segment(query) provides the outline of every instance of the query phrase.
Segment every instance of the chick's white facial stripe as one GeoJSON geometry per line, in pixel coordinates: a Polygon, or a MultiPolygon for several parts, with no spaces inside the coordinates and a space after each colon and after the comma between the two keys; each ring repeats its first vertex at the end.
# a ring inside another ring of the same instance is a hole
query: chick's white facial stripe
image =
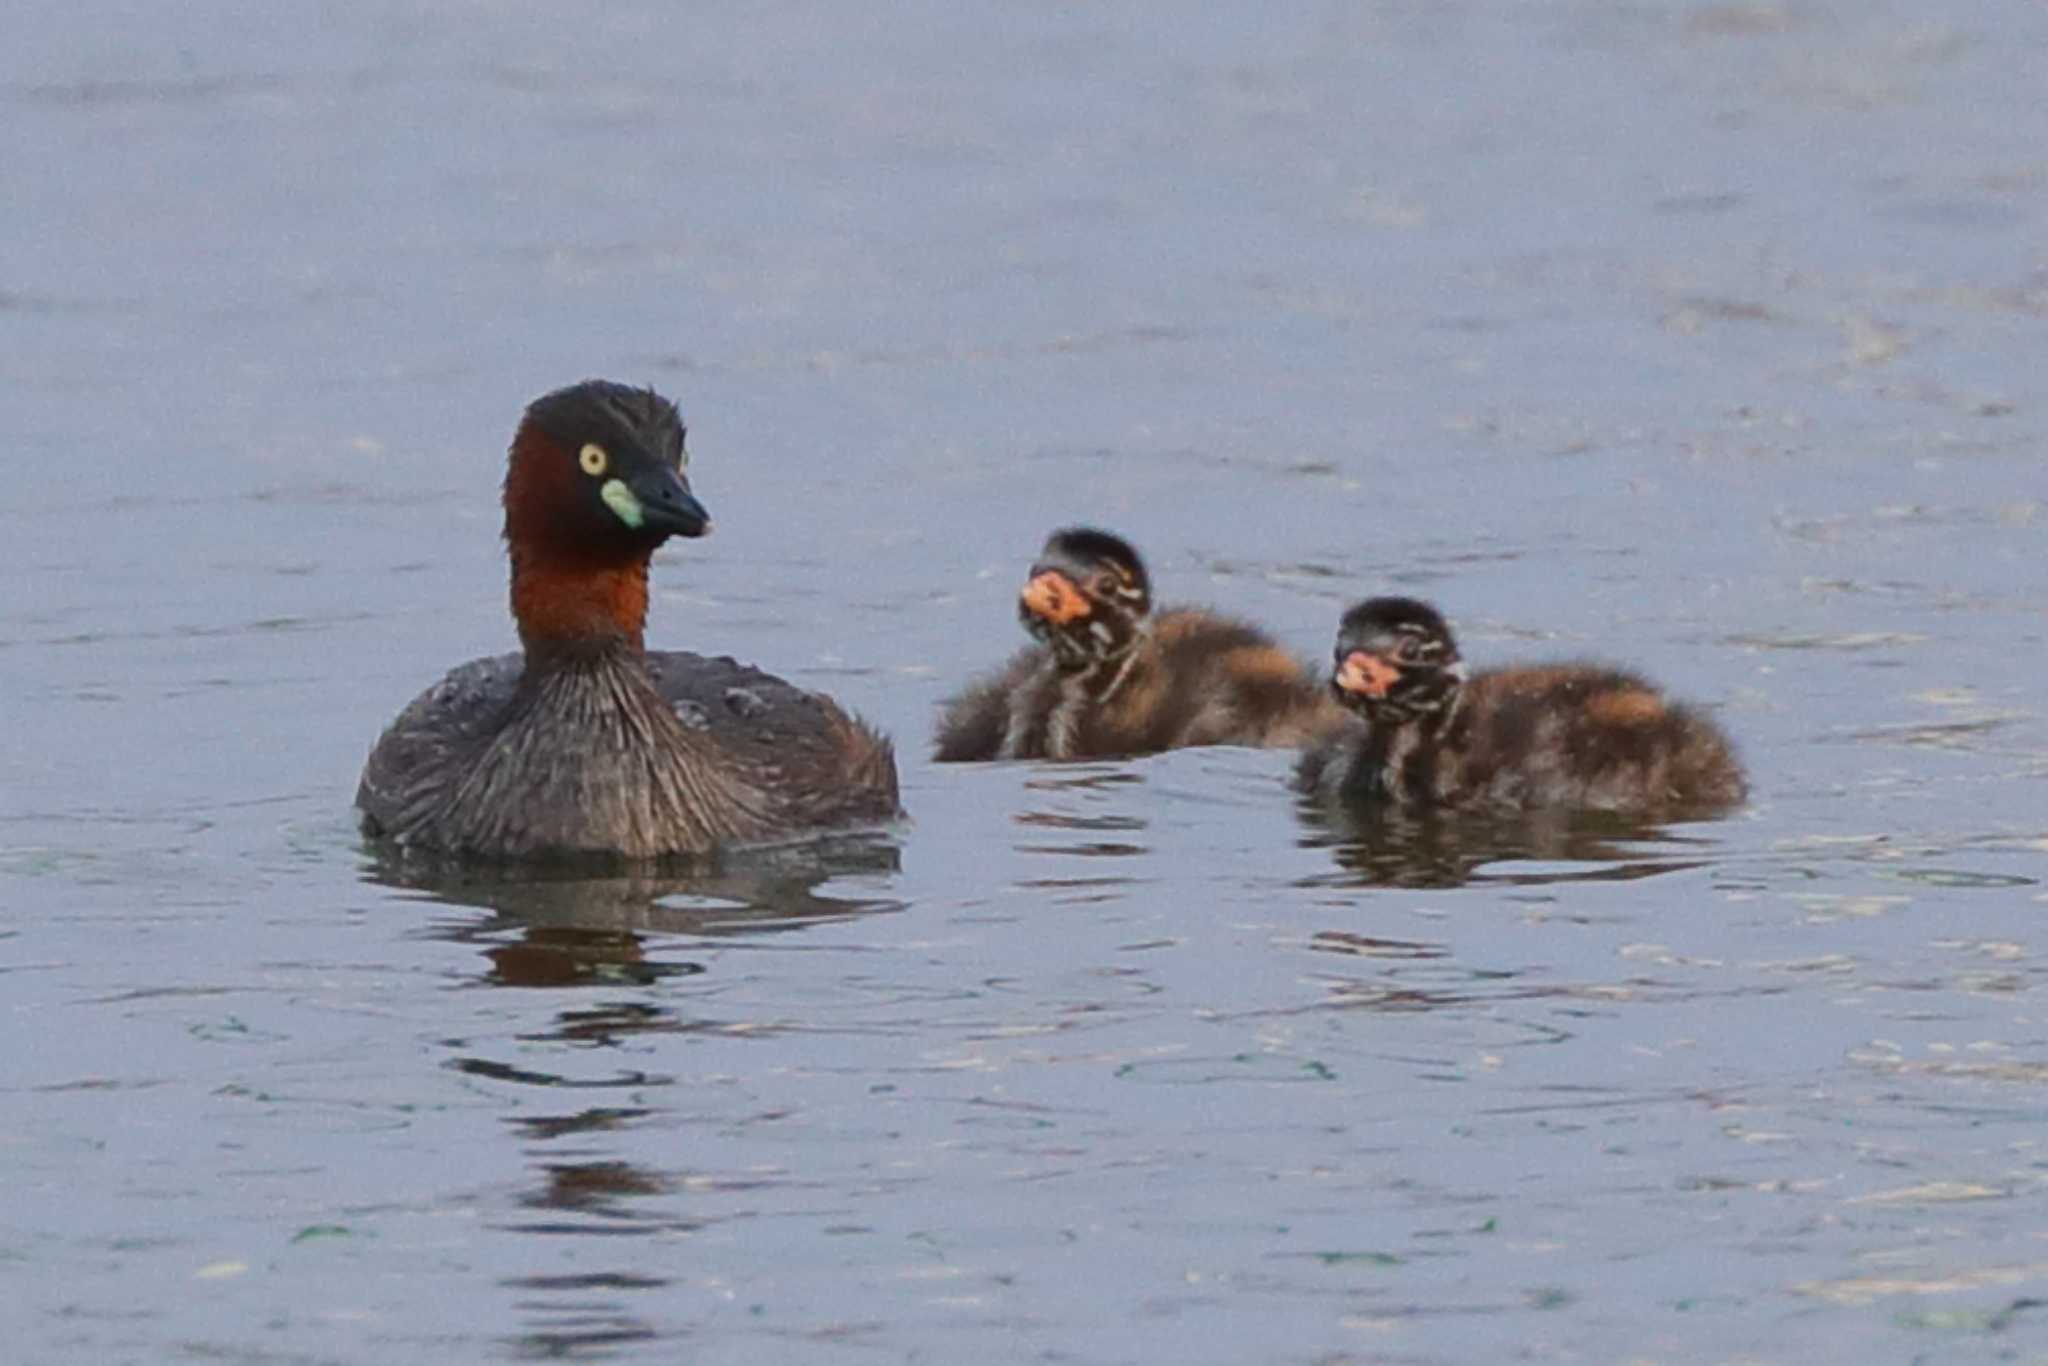
{"type": "Polygon", "coordinates": [[[621,480],[615,478],[604,481],[599,490],[601,499],[628,528],[638,529],[643,525],[644,519],[643,505],[637,495],[621,480]]]}

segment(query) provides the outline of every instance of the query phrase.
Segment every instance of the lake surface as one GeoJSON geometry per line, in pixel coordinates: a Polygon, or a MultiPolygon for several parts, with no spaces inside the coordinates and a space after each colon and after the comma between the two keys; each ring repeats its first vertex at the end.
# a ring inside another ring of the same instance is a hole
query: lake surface
{"type": "Polygon", "coordinates": [[[2048,9],[2032,3],[1338,3],[1259,7],[779,4],[24,4],[0,53],[0,404],[9,479],[0,503],[0,976],[6,998],[0,1325],[16,1361],[1359,1362],[2048,1361],[2048,727],[2040,700],[2048,609],[2048,9]],[[898,737],[910,823],[890,838],[764,861],[696,882],[410,885],[361,846],[349,806],[363,754],[400,705],[456,662],[509,648],[496,497],[506,439],[532,396],[591,374],[660,386],[691,418],[694,481],[720,530],[657,557],[652,642],[740,656],[835,694],[898,737]],[[1219,603],[1320,658],[1347,601],[1389,589],[1436,599],[1477,663],[1588,655],[1631,663],[1715,710],[1751,763],[1756,800],[1731,820],[1671,828],[1353,827],[1295,807],[1284,754],[1217,748],[1128,763],[934,768],[923,759],[937,701],[1017,645],[1013,592],[1047,528],[1086,519],[1136,538],[1165,597],[1219,603]]]}

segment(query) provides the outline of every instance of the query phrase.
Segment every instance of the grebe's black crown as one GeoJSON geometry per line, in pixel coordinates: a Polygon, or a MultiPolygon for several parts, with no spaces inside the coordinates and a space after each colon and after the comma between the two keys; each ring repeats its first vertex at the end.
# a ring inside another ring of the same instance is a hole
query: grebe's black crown
{"type": "Polygon", "coordinates": [[[1379,638],[1410,636],[1422,641],[1439,641],[1446,657],[1455,658],[1457,653],[1455,639],[1444,617],[1431,605],[1418,599],[1403,597],[1377,597],[1355,604],[1342,618],[1338,634],[1340,648],[1379,638]]]}
{"type": "Polygon", "coordinates": [[[640,450],[671,466],[680,466],[684,457],[686,427],[677,405],[651,388],[640,388],[594,378],[553,391],[533,401],[527,409],[528,420],[566,445],[594,440],[600,444],[640,450]]]}
{"type": "Polygon", "coordinates": [[[1057,530],[1049,536],[1039,557],[1039,567],[1064,569],[1084,572],[1101,567],[1113,567],[1121,570],[1147,602],[1150,597],[1149,575],[1141,557],[1131,544],[1115,534],[1091,527],[1077,526],[1057,530]]]}

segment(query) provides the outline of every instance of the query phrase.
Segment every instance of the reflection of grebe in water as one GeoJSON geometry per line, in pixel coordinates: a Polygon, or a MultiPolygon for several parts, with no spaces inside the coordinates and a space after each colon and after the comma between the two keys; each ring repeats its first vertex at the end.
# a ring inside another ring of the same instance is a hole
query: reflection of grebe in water
{"type": "Polygon", "coordinates": [[[1446,811],[1380,805],[1363,807],[1326,804],[1311,797],[1302,800],[1297,810],[1308,830],[1303,846],[1327,848],[1337,870],[1312,880],[1314,885],[1446,889],[1471,885],[1530,887],[1562,883],[1629,881],[1706,865],[1709,841],[1679,835],[1652,820],[1623,813],[1556,810],[1522,812],[1446,811]]]}
{"type": "MultiPolygon", "coordinates": [[[[475,1026],[438,1042],[444,1066],[502,1107],[529,1165],[518,1216],[497,1226],[514,1233],[679,1236],[702,1225],[694,1199],[671,1198],[701,1163],[695,1148],[675,1155],[676,1170],[635,1161],[649,1146],[621,1141],[620,1132],[653,1122],[665,1129],[701,1106],[692,1074],[673,1071],[679,1055],[662,1036],[750,1037],[791,1027],[776,991],[770,1016],[749,1008],[748,976],[773,973],[781,986],[799,959],[824,972],[849,971],[842,955],[716,953],[704,941],[798,932],[823,923],[899,909],[889,895],[899,850],[883,836],[847,836],[730,856],[714,869],[578,878],[424,856],[385,844],[370,845],[364,880],[415,893],[429,908],[421,933],[472,948],[483,958],[472,981],[493,988],[548,989],[536,999],[469,1007],[475,1026]]],[[[548,1357],[610,1351],[618,1340],[603,1324],[585,1334],[568,1325],[590,1324],[590,1296],[579,1278],[539,1277],[530,1284],[521,1302],[540,1322],[514,1339],[519,1356],[548,1357]],[[564,1297],[556,1315],[550,1293],[564,1297]]]]}
{"type": "Polygon", "coordinates": [[[752,851],[705,870],[589,877],[537,877],[524,870],[484,868],[374,845],[363,876],[371,882],[419,893],[435,904],[490,911],[491,918],[443,922],[429,932],[440,938],[479,945],[495,966],[490,980],[502,985],[561,986],[642,982],[703,971],[696,962],[651,962],[645,951],[649,936],[721,937],[790,932],[817,924],[898,909],[901,903],[884,896],[819,891],[830,880],[895,873],[901,867],[897,845],[881,835],[846,835],[784,848],[752,851]]]}

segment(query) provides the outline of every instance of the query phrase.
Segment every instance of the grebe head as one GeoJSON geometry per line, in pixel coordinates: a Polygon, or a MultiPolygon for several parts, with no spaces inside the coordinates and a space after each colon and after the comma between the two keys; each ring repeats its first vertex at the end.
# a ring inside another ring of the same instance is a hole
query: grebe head
{"type": "Polygon", "coordinates": [[[1125,540],[1101,530],[1077,527],[1056,531],[1046,542],[1020,596],[1019,618],[1031,636],[1049,645],[1060,668],[1072,672],[1127,655],[1143,635],[1151,606],[1149,579],[1141,558],[1125,540]]]}
{"type": "Polygon", "coordinates": [[[1367,600],[1349,609],[1341,621],[1334,654],[1335,668],[1331,686],[1337,701],[1372,721],[1398,724],[1444,711],[1454,702],[1465,675],[1453,636],[1443,617],[1430,605],[1411,598],[1384,597],[1367,600]]]}
{"type": "Polygon", "coordinates": [[[710,531],[710,516],[689,490],[684,424],[674,404],[654,391],[594,380],[550,392],[529,405],[512,442],[504,486],[504,533],[512,561],[512,607],[528,649],[596,645],[623,640],[638,648],[645,619],[647,563],[653,551],[671,535],[698,537],[710,531]]]}

